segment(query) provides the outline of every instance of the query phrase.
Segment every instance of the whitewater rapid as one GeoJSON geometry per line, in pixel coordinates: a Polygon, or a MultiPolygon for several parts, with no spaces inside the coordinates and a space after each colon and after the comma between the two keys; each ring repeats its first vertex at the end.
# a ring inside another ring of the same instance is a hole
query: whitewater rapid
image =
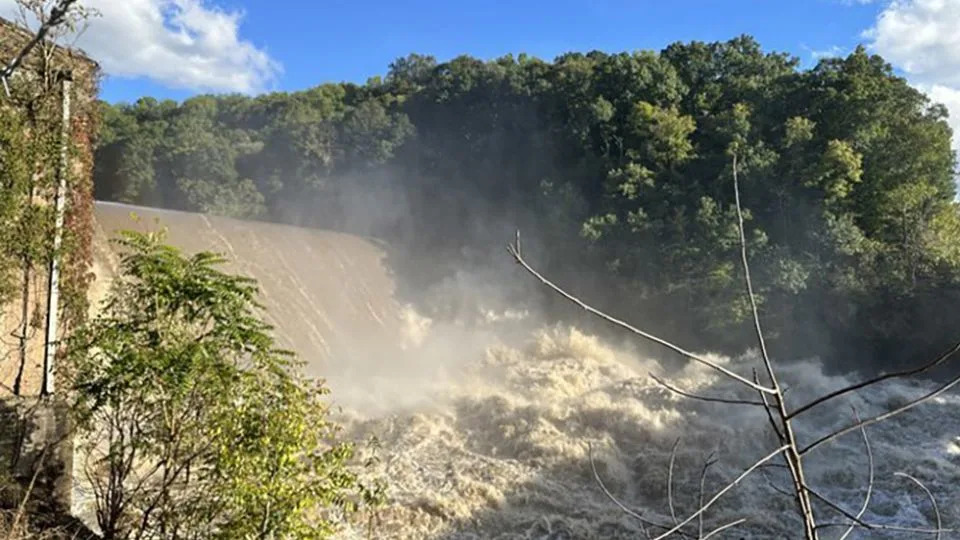
{"type": "MultiPolygon", "coordinates": [[[[416,385],[406,390],[387,381],[367,380],[367,399],[336,389],[352,385],[333,377],[334,394],[348,406],[341,420],[357,440],[377,436],[379,462],[367,475],[387,480],[389,501],[373,518],[376,538],[503,539],[645,538],[642,524],[614,505],[596,481],[588,454],[591,446],[598,474],[613,496],[654,523],[673,525],[666,491],[671,450],[678,439],[673,478],[674,512],[681,521],[698,507],[700,478],[706,459],[715,458],[705,477],[704,501],[777,445],[762,408],[690,400],[663,389],[648,376],[667,371],[655,359],[645,358],[570,327],[552,326],[533,331],[524,342],[513,346],[494,342],[481,351],[473,347],[448,350],[458,371],[438,373],[432,389],[419,373],[416,385]],[[383,403],[392,395],[409,397],[391,412],[383,403]]],[[[935,516],[925,493],[895,472],[905,472],[922,481],[936,497],[945,527],[960,525],[960,422],[956,414],[960,396],[953,392],[867,430],[875,463],[875,484],[866,522],[933,529],[935,516]]],[[[785,469],[775,465],[749,477],[704,514],[703,532],[745,517],[747,522],[711,538],[800,538],[792,500],[778,491],[790,487],[785,469]]],[[[870,472],[862,434],[856,431],[816,450],[806,461],[809,484],[854,514],[861,508],[870,472]]],[[[931,391],[931,384],[896,381],[813,410],[798,423],[798,437],[807,442],[855,420],[852,407],[864,418],[931,391]]],[[[816,362],[790,362],[779,367],[791,406],[854,381],[824,375],[816,362]]],[[[754,398],[706,367],[694,363],[666,375],[673,384],[693,393],[730,398],[754,398]]],[[[738,359],[711,355],[711,360],[748,375],[758,359],[749,353],[738,359]]],[[[935,537],[930,535],[857,530],[848,538],[935,537]]],[[[816,511],[822,523],[844,523],[838,515],[819,503],[816,511]]],[[[366,528],[346,528],[341,538],[365,538],[366,528]]],[[[821,538],[838,538],[846,527],[825,528],[821,538]]],[[[695,539],[700,525],[695,519],[686,530],[695,539]]],[[[417,363],[415,353],[396,361],[417,363]]],[[[665,530],[647,526],[651,533],[665,530]]]]}

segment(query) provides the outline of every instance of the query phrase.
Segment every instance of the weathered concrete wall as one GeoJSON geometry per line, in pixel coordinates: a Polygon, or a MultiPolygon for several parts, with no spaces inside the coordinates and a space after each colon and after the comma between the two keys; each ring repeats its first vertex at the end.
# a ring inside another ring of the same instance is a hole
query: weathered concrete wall
{"type": "MultiPolygon", "coordinates": [[[[73,446],[66,409],[50,400],[38,398],[43,378],[43,362],[48,279],[48,261],[39,260],[29,263],[29,279],[23,280],[23,269],[14,273],[19,279],[15,294],[0,308],[0,481],[4,481],[0,507],[18,504],[25,488],[35,478],[29,509],[42,518],[60,522],[71,510],[73,446]],[[13,387],[19,382],[19,396],[13,396],[13,387]]],[[[93,141],[98,119],[97,91],[99,83],[99,67],[79,51],[57,48],[51,57],[58,68],[68,68],[73,74],[70,135],[73,147],[65,226],[71,233],[71,250],[62,261],[61,284],[72,293],[62,296],[61,311],[66,319],[60,329],[68,329],[77,312],[84,312],[71,304],[85,295],[92,237],[92,181],[93,141]]],[[[19,27],[0,17],[0,61],[7,63],[31,36],[19,27]]],[[[33,75],[28,81],[42,81],[50,65],[43,62],[39,49],[35,49],[15,75],[33,75]]],[[[0,92],[0,114],[14,110],[26,110],[14,91],[13,99],[0,92]]],[[[36,192],[35,202],[50,204],[54,198],[52,188],[36,192]]],[[[54,104],[59,107],[58,96],[54,96],[54,104]]],[[[53,175],[54,171],[42,171],[46,175],[53,175]]]]}
{"type": "Polygon", "coordinates": [[[15,480],[4,492],[2,506],[10,508],[18,506],[32,480],[33,487],[28,500],[30,510],[54,514],[69,513],[72,501],[73,442],[70,433],[70,421],[65,407],[52,401],[35,398],[0,398],[0,460],[9,480],[15,480]],[[19,484],[20,489],[10,489],[19,484]]]}
{"type": "MultiPolygon", "coordinates": [[[[98,66],[80,51],[57,47],[53,56],[56,66],[69,69],[73,75],[70,136],[75,150],[71,155],[71,173],[65,225],[74,237],[72,251],[62,263],[61,283],[67,288],[82,291],[88,282],[93,229],[92,218],[92,180],[93,140],[99,117],[97,98],[100,74],[98,66]]],[[[48,274],[48,261],[33,261],[28,272],[30,278],[23,280],[23,270],[18,271],[17,293],[0,307],[0,397],[11,394],[19,373],[20,377],[20,396],[38,395],[42,381],[48,274]]],[[[18,52],[31,35],[16,25],[0,17],[0,62],[4,63],[18,52]]],[[[32,74],[39,80],[46,71],[39,50],[35,49],[24,61],[19,71],[32,74]]],[[[68,319],[73,317],[67,295],[61,295],[61,311],[68,319]]],[[[36,193],[36,202],[52,202],[54,192],[47,190],[36,193]]],[[[20,103],[0,98],[0,109],[22,107],[20,103]]],[[[52,176],[53,171],[43,171],[52,176]]],[[[61,328],[70,327],[61,323],[61,328]]]]}

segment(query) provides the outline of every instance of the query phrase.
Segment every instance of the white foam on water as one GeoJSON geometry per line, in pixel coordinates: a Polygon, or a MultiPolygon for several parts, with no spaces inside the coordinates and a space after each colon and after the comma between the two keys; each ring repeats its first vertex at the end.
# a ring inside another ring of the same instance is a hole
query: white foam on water
{"type": "MultiPolygon", "coordinates": [[[[427,365],[439,365],[436,355],[449,354],[451,370],[431,375],[413,370],[409,381],[387,377],[334,381],[334,399],[348,406],[342,419],[352,437],[378,436],[380,462],[368,475],[389,481],[389,504],[378,513],[377,538],[643,538],[641,524],[621,511],[604,495],[594,479],[587,451],[591,444],[598,471],[612,493],[631,508],[659,523],[672,524],[666,493],[671,447],[680,437],[674,475],[675,512],[682,519],[697,508],[702,463],[712,454],[719,460],[707,473],[706,498],[777,446],[762,408],[689,400],[658,386],[647,373],[663,374],[664,369],[655,359],[639,357],[574,328],[559,326],[536,329],[521,345],[511,346],[496,341],[495,332],[475,331],[493,339],[488,348],[471,343],[456,348],[442,325],[422,323],[416,326],[419,347],[396,359],[398,363],[415,362],[418,350],[431,357],[427,365]],[[354,398],[362,388],[379,402],[379,408],[354,398]]],[[[946,526],[960,526],[960,420],[955,413],[960,395],[946,395],[867,430],[876,462],[874,495],[865,520],[914,527],[934,527],[933,512],[922,490],[892,473],[903,470],[923,481],[936,496],[946,526]]],[[[786,471],[775,467],[749,477],[705,514],[704,531],[743,517],[749,522],[713,538],[800,537],[792,500],[770,486],[790,488],[786,471]]],[[[869,472],[861,434],[856,431],[816,450],[805,460],[809,483],[854,513],[861,506],[869,472]]],[[[811,410],[796,425],[802,444],[854,421],[852,406],[865,418],[928,392],[933,384],[895,381],[811,410]]],[[[816,361],[780,363],[780,376],[793,406],[854,381],[824,374],[816,361]]],[[[757,398],[709,368],[693,363],[667,377],[675,385],[696,394],[733,398],[757,398]]],[[[710,357],[743,375],[760,366],[754,354],[738,358],[710,357]]],[[[816,509],[822,523],[844,521],[821,505],[816,509]]],[[[345,529],[341,538],[365,538],[365,528],[345,529]]],[[[877,531],[857,531],[851,539],[883,536],[877,531]]],[[[823,538],[838,538],[844,528],[825,529],[823,538]]]]}

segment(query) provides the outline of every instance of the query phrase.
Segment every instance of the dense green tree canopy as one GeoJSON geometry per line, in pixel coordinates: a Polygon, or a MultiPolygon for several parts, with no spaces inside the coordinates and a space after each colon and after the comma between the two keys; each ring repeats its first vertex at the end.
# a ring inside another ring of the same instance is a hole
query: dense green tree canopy
{"type": "Polygon", "coordinates": [[[883,59],[858,49],[845,58],[825,59],[806,71],[789,55],[764,52],[754,39],[744,36],[722,43],[676,43],[659,52],[564,54],[550,63],[524,55],[483,61],[463,55],[443,64],[428,56],[411,55],[392,64],[387,75],[364,84],[327,84],[304,91],[257,96],[200,96],[178,103],[144,98],[133,104],[104,105],[104,125],[97,157],[96,191],[100,199],[344,229],[387,237],[413,254],[429,251],[458,259],[458,264],[484,264],[518,226],[532,234],[548,272],[576,288],[618,312],[643,314],[657,331],[700,337],[702,345],[741,347],[746,313],[738,266],[731,172],[732,153],[738,157],[751,252],[767,325],[791,355],[821,353],[836,363],[853,356],[873,362],[906,361],[953,338],[957,318],[938,306],[960,292],[960,217],[955,199],[955,162],[945,110],[897,76],[883,59]]]}

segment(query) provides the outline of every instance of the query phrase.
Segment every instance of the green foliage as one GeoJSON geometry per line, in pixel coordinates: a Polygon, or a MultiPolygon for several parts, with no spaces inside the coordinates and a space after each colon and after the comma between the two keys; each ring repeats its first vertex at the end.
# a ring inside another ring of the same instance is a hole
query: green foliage
{"type": "Polygon", "coordinates": [[[26,142],[25,129],[20,113],[6,108],[0,115],[0,188],[0,263],[0,302],[7,303],[16,286],[15,270],[21,261],[18,255],[20,239],[19,235],[27,218],[25,200],[30,180],[30,160],[27,155],[29,147],[26,142]]]}
{"type": "Polygon", "coordinates": [[[162,243],[161,235],[126,233],[117,241],[125,251],[119,275],[100,315],[75,332],[67,349],[84,452],[90,452],[84,470],[94,488],[98,522],[106,538],[174,537],[205,538],[322,538],[333,532],[337,520],[362,504],[376,503],[381,491],[363,486],[350,466],[354,447],[337,439],[337,426],[330,421],[324,386],[299,376],[297,360],[289,353],[277,349],[256,303],[257,287],[252,281],[216,270],[222,258],[206,252],[187,257],[162,243]]]}
{"type": "Polygon", "coordinates": [[[176,208],[264,218],[322,227],[341,227],[354,209],[342,201],[388,186],[398,208],[380,209],[367,231],[404,242],[407,253],[459,257],[465,247],[497,246],[516,225],[550,247],[549,273],[564,273],[574,261],[587,261],[615,289],[619,309],[651,313],[654,329],[672,334],[685,327],[705,344],[721,338],[738,348],[744,304],[737,278],[730,153],[737,153],[751,249],[769,328],[793,354],[826,354],[809,335],[788,341],[800,321],[829,321],[819,334],[835,334],[834,340],[861,343],[913,335],[910,327],[894,323],[896,307],[958,286],[955,165],[945,111],[895,75],[886,61],[859,48],[846,58],[824,60],[810,70],[799,70],[796,58],[765,51],[748,35],[723,43],[674,43],[661,52],[564,54],[550,63],[522,55],[483,61],[464,56],[441,64],[429,56],[412,55],[393,63],[387,76],[364,85],[324,85],[307,91],[250,98],[202,96],[177,104],[146,99],[109,108],[96,185],[100,197],[176,208]],[[864,319],[856,307],[887,305],[864,319]],[[379,220],[382,211],[404,217],[379,220]],[[831,310],[833,304],[852,306],[848,311],[831,310]]]}
{"type": "MultiPolygon", "coordinates": [[[[61,125],[59,92],[43,89],[25,76],[11,82],[11,96],[0,101],[0,243],[0,302],[8,302],[14,289],[22,286],[22,272],[31,271],[48,263],[53,253],[52,243],[54,219],[54,210],[51,196],[58,181],[61,125]]],[[[74,186],[75,178],[68,173],[68,186],[74,186]]],[[[72,245],[69,230],[63,246],[72,245]]],[[[72,142],[68,141],[68,153],[76,150],[72,142]]]]}

